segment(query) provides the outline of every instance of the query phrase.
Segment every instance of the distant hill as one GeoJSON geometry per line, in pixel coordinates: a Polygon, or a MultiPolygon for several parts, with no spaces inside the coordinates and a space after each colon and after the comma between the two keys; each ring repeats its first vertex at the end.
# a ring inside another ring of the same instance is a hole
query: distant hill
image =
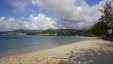
{"type": "Polygon", "coordinates": [[[89,30],[80,30],[68,29],[58,29],[54,30],[48,29],[49,30],[45,30],[37,33],[37,35],[45,35],[58,36],[87,36],[88,34],[86,33],[89,33],[89,30]]]}
{"type": "Polygon", "coordinates": [[[22,34],[26,34],[26,35],[30,33],[36,33],[41,31],[43,30],[29,30],[19,29],[19,30],[7,31],[2,31],[1,30],[0,35],[19,35],[21,33],[22,34]]]}
{"type": "Polygon", "coordinates": [[[19,35],[23,34],[28,35],[34,35],[47,36],[92,36],[92,33],[91,35],[89,30],[82,30],[68,29],[58,29],[54,30],[50,29],[44,30],[27,30],[19,29],[21,30],[8,31],[0,32],[0,35],[5,35],[3,34],[8,35],[19,35]]]}

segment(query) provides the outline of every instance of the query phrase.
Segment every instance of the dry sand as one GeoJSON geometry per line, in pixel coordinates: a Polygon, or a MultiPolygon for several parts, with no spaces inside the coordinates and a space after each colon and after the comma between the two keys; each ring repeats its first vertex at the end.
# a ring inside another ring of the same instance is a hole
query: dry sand
{"type": "MultiPolygon", "coordinates": [[[[22,54],[11,55],[11,56],[0,57],[0,64],[57,64],[61,61],[57,60],[50,60],[50,58],[48,58],[48,55],[55,54],[65,54],[70,52],[70,50],[74,49],[78,50],[75,52],[80,53],[81,53],[83,56],[82,56],[79,54],[77,55],[81,58],[84,58],[85,57],[85,61],[82,59],[83,60],[79,59],[78,61],[76,60],[77,63],[75,64],[88,64],[88,61],[87,63],[85,62],[91,59],[89,58],[88,57],[88,56],[86,52],[89,52],[89,54],[92,54],[90,55],[97,57],[94,55],[99,55],[97,54],[102,55],[100,56],[102,57],[97,60],[107,57],[104,55],[107,54],[112,56],[109,58],[108,59],[109,55],[107,58],[107,59],[112,60],[113,60],[113,58],[111,58],[113,55],[113,42],[106,41],[98,39],[92,39],[94,40],[90,39],[92,40],[81,41],[81,42],[69,44],[53,48],[40,51],[31,52],[22,54]],[[91,51],[94,50],[97,52],[92,52],[94,53],[90,52],[91,49],[91,51]],[[86,55],[87,56],[85,56],[83,55],[86,55]],[[102,54],[103,52],[104,54],[102,54]]],[[[93,64],[95,63],[91,63],[89,64],[93,64]]],[[[92,60],[91,60],[92,62],[94,61],[92,60]]],[[[101,62],[103,61],[101,60],[100,60],[101,62]]],[[[103,64],[105,64],[104,62],[103,64]]]]}

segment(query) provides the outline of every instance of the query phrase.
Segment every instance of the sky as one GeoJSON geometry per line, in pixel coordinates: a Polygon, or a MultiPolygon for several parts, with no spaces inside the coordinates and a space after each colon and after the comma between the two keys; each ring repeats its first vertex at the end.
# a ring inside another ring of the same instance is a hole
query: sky
{"type": "MultiPolygon", "coordinates": [[[[97,22],[101,15],[101,14],[98,10],[98,9],[102,9],[102,7],[105,3],[106,0],[0,0],[0,31],[5,31],[21,29],[34,30],[38,30],[55,29],[86,29],[90,28],[93,24],[97,22]]],[[[108,0],[110,1],[112,0],[108,0]]]]}

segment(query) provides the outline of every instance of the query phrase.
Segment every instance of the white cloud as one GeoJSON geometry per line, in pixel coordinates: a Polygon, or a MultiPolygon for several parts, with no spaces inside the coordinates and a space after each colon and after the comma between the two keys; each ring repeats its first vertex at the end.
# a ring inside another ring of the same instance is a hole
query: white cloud
{"type": "MultiPolygon", "coordinates": [[[[22,19],[17,20],[13,17],[8,18],[2,17],[0,17],[0,29],[3,30],[7,30],[24,29],[41,30],[48,29],[66,28],[73,29],[86,29],[91,27],[89,26],[92,26],[96,21],[97,23],[97,21],[100,16],[100,12],[97,10],[103,7],[100,7],[105,4],[105,1],[102,1],[98,3],[100,4],[96,4],[92,6],[88,5],[85,0],[32,0],[32,4],[35,5],[37,5],[43,8],[50,10],[60,18],[58,19],[53,19],[41,13],[37,15],[36,14],[34,15],[31,14],[28,18],[28,21],[22,20],[22,19]]],[[[12,6],[14,6],[19,12],[19,10],[22,11],[26,9],[30,4],[29,5],[28,0],[12,0],[13,2],[12,6]]]]}
{"type": "Polygon", "coordinates": [[[106,1],[102,1],[98,4],[94,4],[96,5],[91,6],[88,4],[87,4],[85,0],[32,0],[32,4],[35,5],[37,5],[46,9],[48,9],[52,11],[54,13],[59,17],[60,17],[60,21],[57,22],[57,24],[61,24],[63,28],[70,28],[77,29],[77,27],[80,29],[88,28],[94,24],[96,21],[97,23],[97,21],[100,16],[100,12],[97,10],[101,8],[101,4],[102,6],[105,2],[106,1]]]}
{"type": "Polygon", "coordinates": [[[48,17],[43,14],[39,14],[36,16],[31,15],[30,17],[30,21],[33,21],[31,23],[31,27],[34,29],[42,30],[49,29],[54,29],[58,28],[54,25],[56,25],[56,22],[52,19],[48,17]]]}
{"type": "Polygon", "coordinates": [[[0,17],[0,22],[2,22],[5,18],[6,17],[0,17]]]}
{"type": "Polygon", "coordinates": [[[56,25],[55,27],[56,22],[52,19],[48,17],[43,14],[38,14],[37,16],[31,15],[30,14],[29,21],[19,20],[14,19],[16,18],[10,17],[11,18],[0,17],[0,27],[1,31],[11,30],[22,29],[26,29],[35,30],[39,30],[52,29],[57,29],[56,25]]]}
{"type": "MultiPolygon", "coordinates": [[[[25,21],[19,20],[15,20],[15,18],[11,17],[3,19],[0,23],[0,27],[1,31],[10,30],[21,29],[25,28],[26,29],[29,28],[25,26],[28,24],[25,24],[25,21]]],[[[2,17],[1,16],[1,18],[2,18],[2,17]]]]}

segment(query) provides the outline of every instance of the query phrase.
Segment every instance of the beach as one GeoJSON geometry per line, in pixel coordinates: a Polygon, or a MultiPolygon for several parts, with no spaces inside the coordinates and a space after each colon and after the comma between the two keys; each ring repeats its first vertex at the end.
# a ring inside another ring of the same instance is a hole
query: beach
{"type": "MultiPolygon", "coordinates": [[[[51,60],[51,58],[48,58],[48,55],[57,54],[65,54],[71,52],[69,51],[75,48],[78,50],[76,51],[80,53],[84,53],[85,54],[84,50],[83,52],[82,51],[80,52],[81,49],[88,51],[91,49],[93,50],[94,49],[98,51],[96,52],[103,50],[101,51],[106,51],[102,53],[104,53],[113,54],[113,42],[103,40],[99,39],[90,39],[88,40],[82,41],[75,43],[68,44],[52,48],[38,51],[30,52],[28,53],[18,54],[7,56],[0,57],[0,64],[59,64],[60,60],[58,59],[51,60]]],[[[85,63],[83,63],[84,61],[83,62],[81,60],[81,64],[86,64],[85,63]]],[[[109,60],[112,60],[113,58],[109,58],[109,60]]],[[[106,56],[104,55],[102,56],[103,55],[100,55],[104,58],[103,56],[106,56]]],[[[86,63],[87,64],[89,63],[86,63]]]]}

